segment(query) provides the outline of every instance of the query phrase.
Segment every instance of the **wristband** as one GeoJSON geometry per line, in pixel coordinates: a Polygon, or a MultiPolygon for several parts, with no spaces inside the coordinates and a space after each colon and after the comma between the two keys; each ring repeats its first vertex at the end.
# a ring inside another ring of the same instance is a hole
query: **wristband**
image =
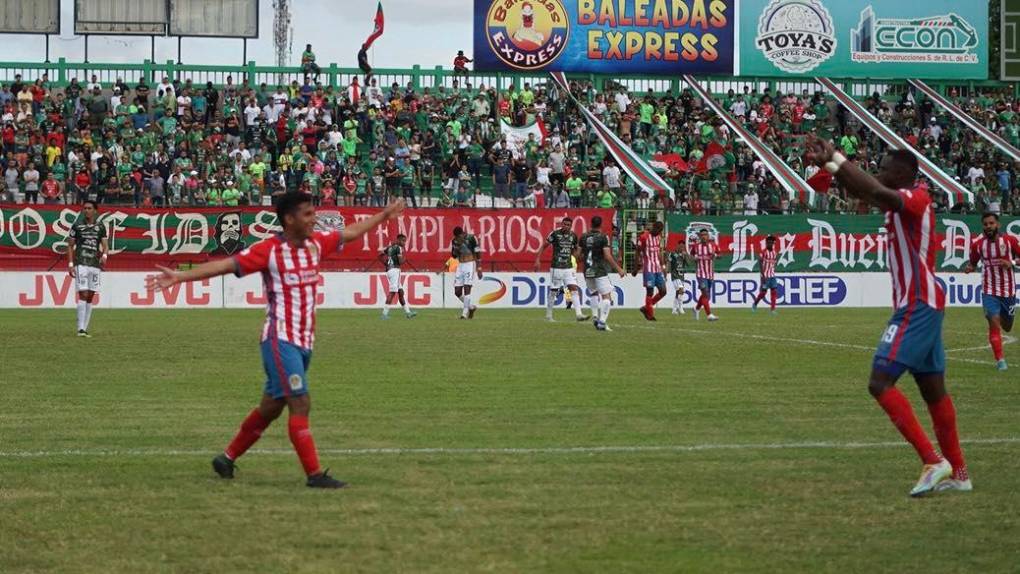
{"type": "Polygon", "coordinates": [[[839,171],[842,166],[848,159],[839,152],[834,152],[829,162],[826,163],[824,167],[829,173],[835,175],[839,171]]]}

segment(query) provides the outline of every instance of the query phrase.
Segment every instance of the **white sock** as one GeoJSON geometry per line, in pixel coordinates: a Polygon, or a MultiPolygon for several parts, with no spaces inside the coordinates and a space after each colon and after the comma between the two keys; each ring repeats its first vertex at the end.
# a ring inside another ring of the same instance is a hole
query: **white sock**
{"type": "Polygon", "coordinates": [[[552,316],[555,299],[557,292],[557,290],[551,287],[550,287],[547,294],[546,311],[547,316],[552,316]]]}
{"type": "Polygon", "coordinates": [[[84,324],[83,329],[87,331],[89,327],[93,306],[91,303],[86,303],[85,307],[84,324]]]}
{"type": "Polygon", "coordinates": [[[391,305],[387,302],[385,302],[383,307],[383,311],[382,312],[383,316],[388,316],[389,314],[390,309],[391,305]]]}
{"type": "Polygon", "coordinates": [[[574,302],[573,309],[574,307],[576,317],[580,318],[584,316],[583,315],[582,305],[579,304],[580,300],[580,295],[579,291],[575,291],[573,297],[574,302]]]}
{"type": "Polygon", "coordinates": [[[405,301],[402,306],[403,309],[405,313],[410,313],[411,309],[405,298],[405,301]]]}
{"type": "Polygon", "coordinates": [[[84,301],[78,301],[76,310],[77,316],[77,330],[81,331],[85,329],[84,324],[86,304],[84,301]]]}
{"type": "Polygon", "coordinates": [[[591,312],[591,317],[597,320],[599,316],[598,306],[600,298],[598,294],[594,294],[596,295],[590,296],[588,301],[591,312]]]}
{"type": "Polygon", "coordinates": [[[601,299],[599,303],[599,318],[602,323],[606,323],[610,312],[611,306],[611,301],[608,299],[601,299]]]}
{"type": "Polygon", "coordinates": [[[467,317],[471,306],[471,297],[469,294],[465,294],[462,299],[463,305],[462,316],[467,317]]]}

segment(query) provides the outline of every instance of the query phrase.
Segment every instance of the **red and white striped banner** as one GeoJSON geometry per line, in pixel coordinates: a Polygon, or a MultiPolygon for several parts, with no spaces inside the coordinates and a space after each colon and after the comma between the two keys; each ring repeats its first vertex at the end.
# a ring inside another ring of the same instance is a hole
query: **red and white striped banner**
{"type": "Polygon", "coordinates": [[[841,105],[884,141],[888,145],[894,149],[903,149],[913,152],[919,163],[920,171],[942,190],[946,191],[948,200],[948,208],[962,202],[974,203],[974,194],[960,183],[945,173],[924,155],[911,146],[891,129],[876,118],[871,113],[852,97],[843,91],[837,84],[826,78],[815,78],[817,82],[827,89],[841,105]]]}
{"type": "Polygon", "coordinates": [[[693,76],[685,75],[684,79],[687,84],[698,93],[700,98],[726,123],[729,128],[743,140],[776,178],[787,192],[792,201],[805,203],[809,205],[814,205],[815,190],[794,170],[787,165],[773,150],[763,143],[715,101],[711,95],[693,76]]]}
{"type": "Polygon", "coordinates": [[[924,94],[936,104],[973,130],[984,139],[996,147],[1015,161],[1020,161],[1020,151],[997,134],[987,128],[971,116],[922,81],[918,80],[907,80],[911,85],[924,94]]]}

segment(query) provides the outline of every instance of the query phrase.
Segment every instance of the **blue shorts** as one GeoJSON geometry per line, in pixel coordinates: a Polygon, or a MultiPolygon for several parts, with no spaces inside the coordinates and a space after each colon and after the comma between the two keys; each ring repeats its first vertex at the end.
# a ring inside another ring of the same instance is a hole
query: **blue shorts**
{"type": "Polygon", "coordinates": [[[657,273],[647,272],[643,272],[643,278],[644,286],[647,288],[653,288],[655,287],[665,289],[666,287],[665,275],[661,272],[657,273]]]}
{"type": "Polygon", "coordinates": [[[267,377],[263,392],[276,400],[290,396],[299,396],[307,394],[308,390],[307,371],[309,367],[311,358],[311,351],[299,347],[271,336],[260,344],[263,364],[267,377]]]}
{"type": "Polygon", "coordinates": [[[942,326],[944,314],[922,303],[915,303],[909,306],[896,310],[881,338],[874,357],[873,368],[891,375],[897,377],[908,371],[912,374],[936,374],[945,372],[945,355],[942,337],[942,326]]]}
{"type": "Polygon", "coordinates": [[[1014,316],[1017,301],[1017,297],[1003,297],[985,294],[982,297],[982,304],[985,315],[988,318],[999,316],[1008,321],[1012,320],[1014,316]]]}
{"type": "Polygon", "coordinates": [[[761,280],[761,291],[772,289],[778,289],[779,287],[778,279],[775,276],[770,278],[764,279],[761,280]]]}
{"type": "Polygon", "coordinates": [[[697,284],[699,291],[706,292],[710,295],[712,294],[713,280],[711,279],[697,278],[697,284]]]}

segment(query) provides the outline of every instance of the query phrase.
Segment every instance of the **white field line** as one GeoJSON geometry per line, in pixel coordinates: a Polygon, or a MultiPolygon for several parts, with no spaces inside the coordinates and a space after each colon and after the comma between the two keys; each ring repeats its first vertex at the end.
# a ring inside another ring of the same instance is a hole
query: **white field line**
{"type": "MultiPolygon", "coordinates": [[[[640,325],[618,324],[609,324],[615,329],[619,328],[660,331],[664,330],[685,333],[724,336],[763,341],[787,343],[806,345],[862,350],[871,352],[875,351],[875,346],[869,346],[809,339],[804,339],[781,337],[717,330],[664,327],[656,327],[640,325]]],[[[947,357],[948,360],[983,365],[994,365],[994,362],[958,357],[947,357]]],[[[982,347],[950,350],[945,352],[958,352],[990,348],[982,347]]],[[[1013,337],[1005,337],[1004,344],[1017,342],[1013,337]]],[[[561,324],[569,324],[567,321],[561,324]]]]}
{"type": "MultiPolygon", "coordinates": [[[[990,343],[985,345],[972,347],[951,349],[944,351],[947,353],[963,352],[985,350],[991,350],[990,343]]],[[[1008,335],[1003,337],[1003,344],[1006,345],[1015,343],[1018,340],[1014,337],[1008,335]]]]}
{"type": "MultiPolygon", "coordinates": [[[[542,447],[526,448],[508,447],[454,448],[439,447],[413,448],[390,447],[372,448],[329,448],[319,449],[319,454],[356,456],[419,455],[445,455],[450,456],[477,455],[576,455],[646,453],[681,453],[711,451],[756,450],[836,450],[898,448],[908,446],[904,441],[853,442],[807,441],[809,442],[727,444],[723,443],[713,443],[686,445],[579,446],[569,447],[542,447]]],[[[215,456],[219,451],[195,449],[99,449],[38,450],[34,451],[0,451],[0,459],[17,459],[71,457],[185,457],[215,456]]],[[[1001,438],[961,439],[961,445],[1009,445],[1020,444],[1020,437],[999,437],[1001,438]]],[[[292,449],[253,449],[248,453],[268,456],[293,455],[292,449]]]]}

